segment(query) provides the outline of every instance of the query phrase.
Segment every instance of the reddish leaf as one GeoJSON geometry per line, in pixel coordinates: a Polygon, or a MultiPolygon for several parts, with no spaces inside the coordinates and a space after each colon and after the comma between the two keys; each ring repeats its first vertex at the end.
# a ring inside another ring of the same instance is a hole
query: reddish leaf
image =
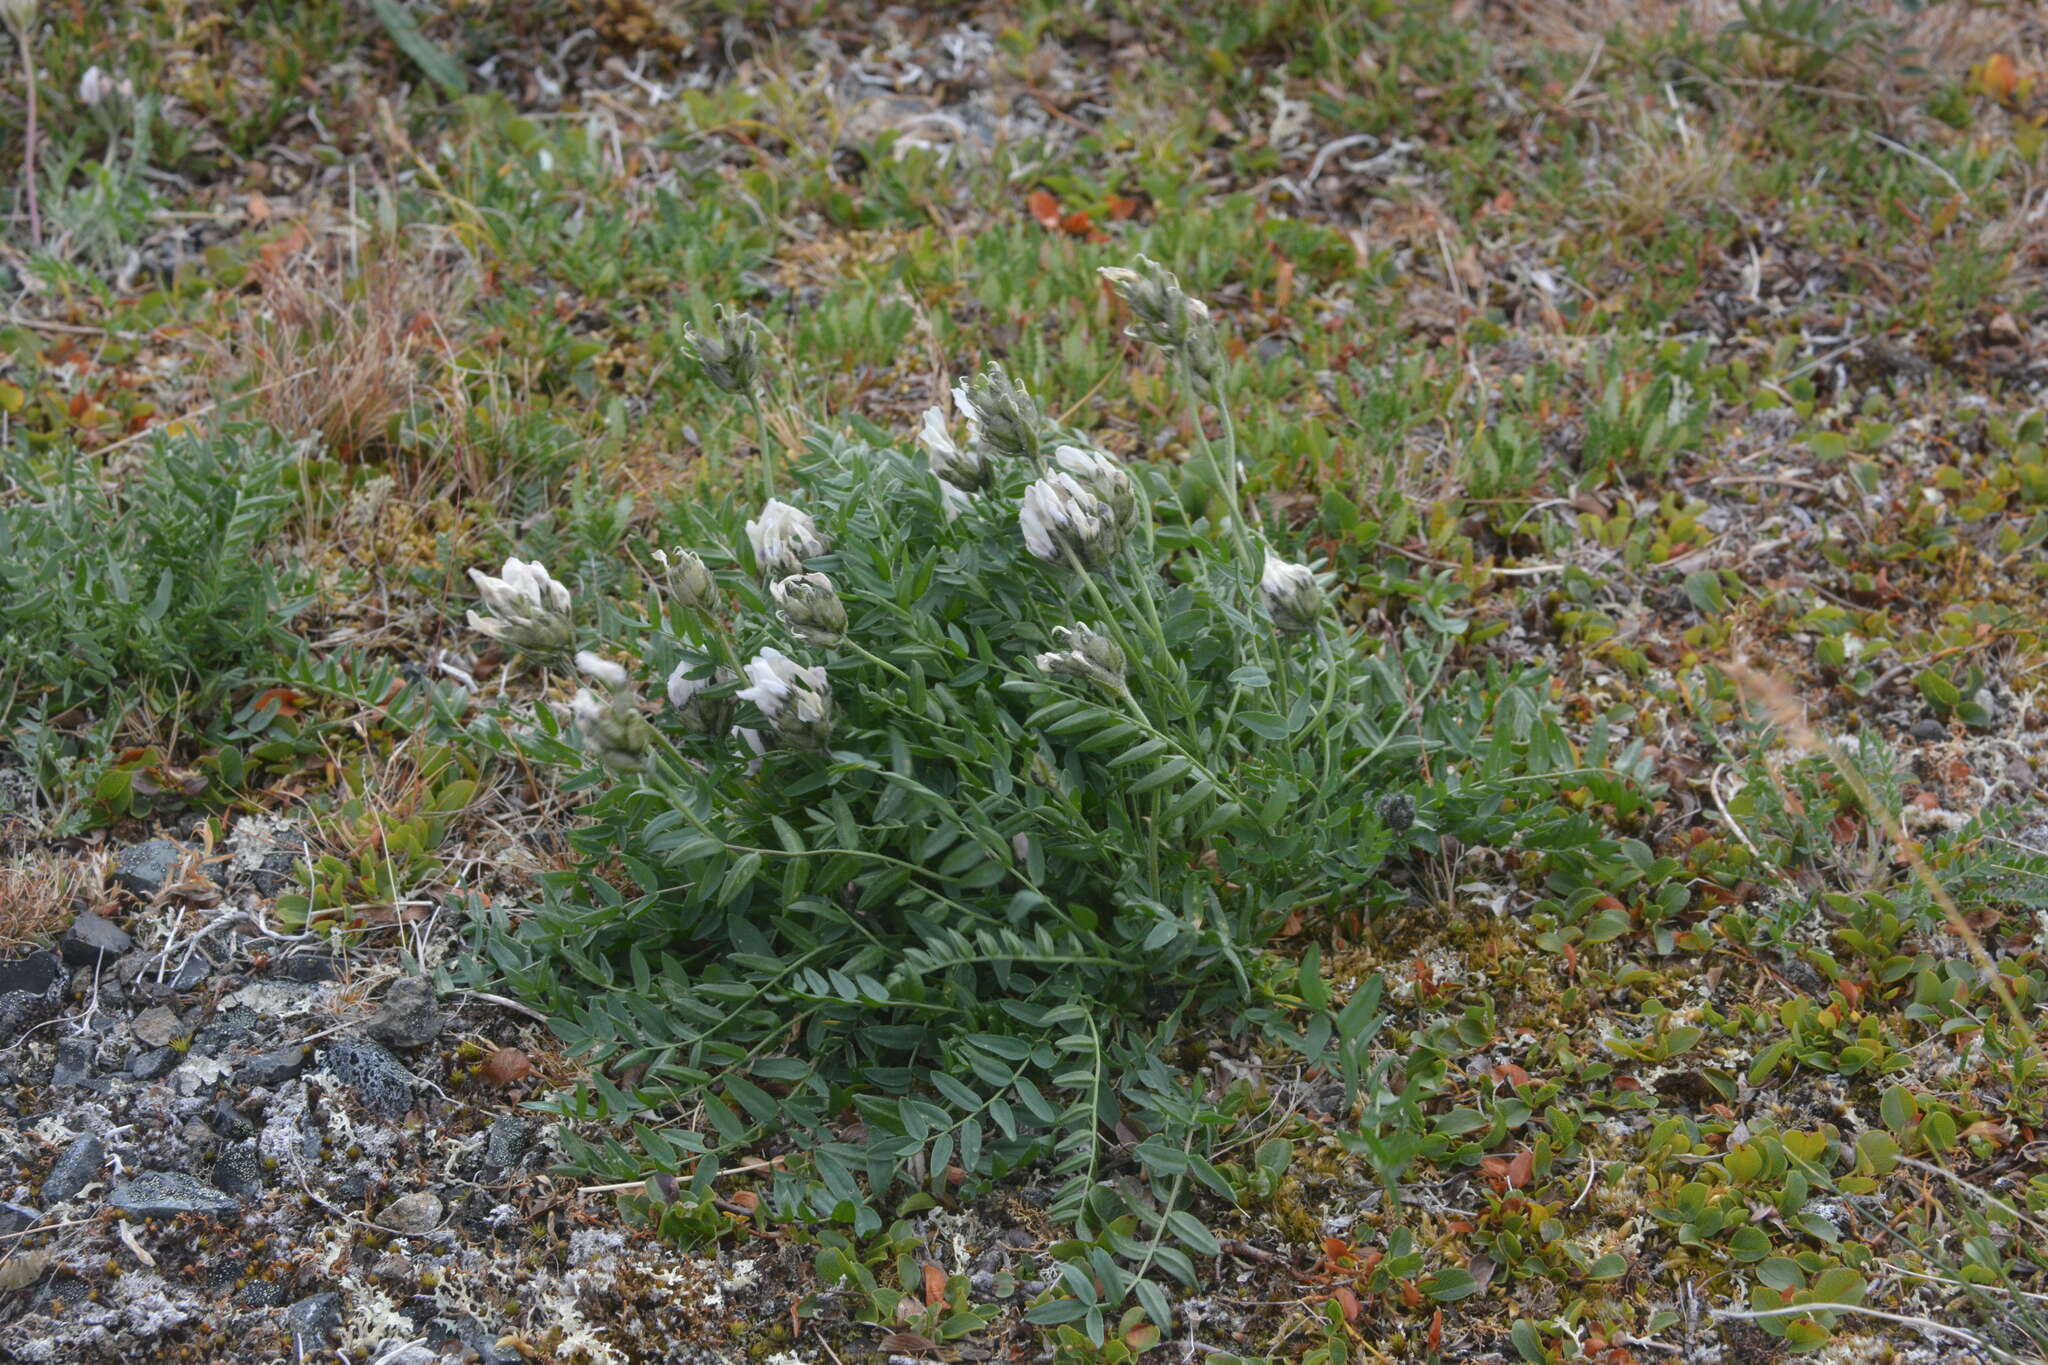
{"type": "Polygon", "coordinates": [[[1109,217],[1114,221],[1124,221],[1134,216],[1140,207],[1138,199],[1112,194],[1107,197],[1106,206],[1109,217]]]}
{"type": "Polygon", "coordinates": [[[944,1300],[947,1278],[945,1272],[935,1264],[927,1262],[922,1265],[922,1278],[924,1299],[927,1306],[937,1305],[944,1300]]]}
{"type": "Polygon", "coordinates": [[[1355,1322],[1361,1310],[1361,1305],[1354,1291],[1348,1287],[1340,1287],[1334,1291],[1333,1297],[1338,1304],[1346,1322],[1355,1322]]]}
{"type": "Polygon", "coordinates": [[[1046,228],[1057,230],[1061,227],[1061,213],[1058,199],[1047,190],[1039,189],[1031,192],[1027,199],[1027,208],[1037,222],[1046,228]]]}
{"type": "Polygon", "coordinates": [[[1515,1155],[1508,1165],[1506,1175],[1509,1188],[1519,1189],[1528,1184],[1533,1175],[1533,1153],[1526,1151],[1515,1155]]]}
{"type": "Polygon", "coordinates": [[[493,1052],[481,1065],[478,1074],[487,1084],[500,1087],[512,1084],[531,1074],[534,1069],[530,1060],[520,1049],[512,1047],[501,1047],[493,1052]]]}
{"type": "Polygon", "coordinates": [[[1060,220],[1060,228],[1069,235],[1085,237],[1095,229],[1090,214],[1083,210],[1077,210],[1060,220]]]}

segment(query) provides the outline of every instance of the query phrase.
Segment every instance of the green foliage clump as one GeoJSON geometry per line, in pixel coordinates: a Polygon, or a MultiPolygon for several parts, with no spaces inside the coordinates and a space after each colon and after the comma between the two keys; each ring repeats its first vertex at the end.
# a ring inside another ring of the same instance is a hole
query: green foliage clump
{"type": "Polygon", "coordinates": [[[164,701],[183,691],[207,705],[227,695],[276,644],[290,611],[263,547],[290,507],[289,453],[276,438],[254,429],[234,428],[213,437],[185,436],[158,439],[124,487],[110,492],[97,463],[76,454],[0,453],[7,493],[0,500],[0,654],[7,662],[0,722],[27,710],[53,714],[82,704],[100,708],[115,689],[134,685],[164,701]]]}

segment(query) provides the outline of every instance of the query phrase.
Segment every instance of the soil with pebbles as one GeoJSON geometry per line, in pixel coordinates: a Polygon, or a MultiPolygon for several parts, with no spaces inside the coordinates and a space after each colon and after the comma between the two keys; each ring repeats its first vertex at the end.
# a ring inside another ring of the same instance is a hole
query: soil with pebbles
{"type": "MultiPolygon", "coordinates": [[[[561,1068],[541,1024],[504,1006],[401,972],[398,941],[336,953],[314,940],[280,935],[269,902],[282,883],[259,859],[227,858],[195,867],[186,848],[158,840],[121,851],[104,887],[50,946],[0,952],[0,1359],[25,1362],[350,1360],[397,1365],[445,1360],[610,1362],[736,1358],[759,1322],[787,1321],[789,1298],[761,1253],[688,1256],[622,1221],[611,1193],[584,1193],[555,1174],[556,1128],[526,1106],[561,1068]],[[504,1085],[481,1062],[512,1048],[538,1069],[504,1085]]],[[[432,962],[454,948],[447,931],[423,953],[432,962]]]]}

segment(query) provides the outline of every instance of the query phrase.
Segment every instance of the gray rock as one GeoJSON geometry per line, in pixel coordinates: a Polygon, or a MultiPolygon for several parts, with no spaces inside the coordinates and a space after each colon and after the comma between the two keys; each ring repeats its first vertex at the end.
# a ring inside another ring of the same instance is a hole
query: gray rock
{"type": "Polygon", "coordinates": [[[50,1082],[51,1088],[72,1088],[85,1086],[90,1078],[96,1053],[96,1043],[90,1038],[64,1038],[57,1043],[56,1060],[50,1082]]]}
{"type": "Polygon", "coordinates": [[[382,1045],[367,1038],[343,1037],[328,1045],[320,1054],[320,1065],[356,1093],[369,1108],[388,1117],[401,1117],[411,1106],[419,1079],[382,1045]]]}
{"type": "Polygon", "coordinates": [[[1924,718],[1911,725],[1909,733],[1912,739],[1925,742],[1939,742],[1948,738],[1948,728],[1940,721],[1930,718],[1924,718]]]}
{"type": "Polygon", "coordinates": [[[138,1041],[149,1047],[164,1047],[180,1034],[182,1025],[178,1015],[167,1007],[157,1006],[146,1010],[130,1022],[130,1031],[138,1041]]]}
{"type": "Polygon", "coordinates": [[[160,839],[126,846],[118,856],[112,879],[120,886],[145,899],[152,899],[172,877],[186,851],[184,846],[172,840],[160,839]]]}
{"type": "Polygon", "coordinates": [[[264,1190],[261,1165],[253,1141],[242,1141],[227,1147],[214,1162],[211,1172],[212,1183],[215,1187],[239,1200],[252,1201],[261,1198],[264,1190]]]}
{"type": "Polygon", "coordinates": [[[54,1017],[59,1011],[65,972],[57,952],[43,950],[22,957],[0,962],[0,1044],[10,1042],[23,1030],[54,1017]]]}
{"type": "Polygon", "coordinates": [[[41,1211],[29,1206],[7,1202],[0,1202],[0,1237],[22,1231],[38,1222],[42,1216],[41,1211]]]}
{"type": "Polygon", "coordinates": [[[294,1303],[285,1310],[285,1316],[293,1334],[295,1347],[302,1357],[310,1357],[321,1350],[330,1336],[340,1327],[342,1319],[339,1292],[327,1292],[310,1296],[294,1303]]]}
{"type": "Polygon", "coordinates": [[[109,1203],[135,1217],[169,1218],[192,1213],[210,1215],[236,1212],[240,1206],[233,1197],[188,1174],[175,1172],[145,1172],[116,1188],[109,1196],[109,1203]]]}
{"type": "Polygon", "coordinates": [[[332,955],[324,951],[303,951],[290,954],[277,960],[272,969],[274,974],[289,980],[305,984],[315,984],[336,979],[336,975],[332,955]]]}
{"type": "Polygon", "coordinates": [[[427,1046],[439,1035],[442,1023],[431,985],[421,979],[408,977],[395,981],[388,990],[379,1010],[368,1025],[369,1035],[392,1047],[409,1050],[427,1046]]]}
{"type": "Polygon", "coordinates": [[[501,1333],[489,1328],[472,1314],[459,1310],[444,1317],[436,1317],[427,1326],[428,1343],[438,1348],[451,1340],[458,1341],[475,1353],[482,1365],[520,1365],[524,1358],[516,1351],[497,1345],[501,1333]]]}
{"type": "Polygon", "coordinates": [[[232,1102],[226,1097],[220,1097],[205,1115],[205,1126],[215,1134],[229,1141],[235,1141],[252,1136],[255,1130],[254,1124],[236,1109],[232,1102]]]}
{"type": "Polygon", "coordinates": [[[292,1046],[259,1054],[243,1063],[236,1069],[235,1076],[238,1083],[253,1086],[274,1086],[299,1075],[305,1067],[306,1053],[303,1046],[292,1046]]]}
{"type": "Polygon", "coordinates": [[[440,1225],[444,1210],[442,1200],[430,1191],[421,1191],[397,1198],[381,1212],[376,1220],[380,1226],[401,1235],[416,1236],[431,1232],[440,1225]]]}
{"type": "Polygon", "coordinates": [[[237,1301],[245,1306],[256,1308],[275,1307],[283,1301],[285,1294],[284,1287],[271,1280],[258,1279],[249,1281],[237,1296],[237,1301]]]}
{"type": "Polygon", "coordinates": [[[62,1203],[76,1196],[98,1173],[105,1158],[104,1144],[95,1136],[86,1133],[69,1143],[53,1163],[40,1189],[40,1197],[46,1205],[62,1203]]]}
{"type": "Polygon", "coordinates": [[[262,1021],[253,1009],[237,1005],[217,1014],[194,1034],[193,1048],[217,1056],[252,1034],[262,1021]]]}
{"type": "Polygon", "coordinates": [[[184,1061],[185,1053],[175,1048],[164,1046],[141,1053],[131,1060],[128,1066],[128,1076],[139,1081],[154,1081],[170,1074],[184,1061]]]}
{"type": "Polygon", "coordinates": [[[132,938],[122,929],[98,914],[88,912],[77,915],[60,939],[60,949],[65,962],[75,966],[91,966],[104,960],[110,961],[129,951],[133,944],[132,938]]]}
{"type": "Polygon", "coordinates": [[[507,1114],[495,1120],[487,1132],[484,1148],[483,1169],[490,1176],[495,1177],[508,1171],[525,1151],[533,1139],[534,1125],[530,1120],[507,1114]]]}
{"type": "Polygon", "coordinates": [[[241,870],[241,876],[260,897],[273,898],[299,885],[300,880],[298,872],[299,855],[288,849],[275,849],[263,855],[259,860],[241,870]]]}

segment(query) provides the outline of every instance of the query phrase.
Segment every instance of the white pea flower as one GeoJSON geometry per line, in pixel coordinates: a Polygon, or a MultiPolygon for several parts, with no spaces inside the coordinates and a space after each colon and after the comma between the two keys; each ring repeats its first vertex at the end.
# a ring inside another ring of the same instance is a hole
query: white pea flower
{"type": "Polygon", "coordinates": [[[950,524],[974,506],[972,500],[966,491],[943,479],[939,479],[941,504],[946,523],[950,524]]]}
{"type": "Polygon", "coordinates": [[[1055,450],[1054,462],[1060,469],[1072,475],[1106,502],[1116,517],[1120,527],[1128,530],[1136,509],[1136,491],[1132,478],[1115,457],[1103,451],[1063,444],[1055,450]]]}
{"type": "Polygon", "coordinates": [[[1267,610],[1277,628],[1287,632],[1304,632],[1313,628],[1324,607],[1323,595],[1312,570],[1304,565],[1281,560],[1269,550],[1266,555],[1260,587],[1267,610]]]}
{"type": "Polygon", "coordinates": [[[771,594],[782,609],[779,615],[784,624],[802,640],[822,648],[833,648],[844,640],[848,622],[845,607],[830,577],[820,573],[802,573],[783,578],[772,585],[771,594]]]}
{"type": "Polygon", "coordinates": [[[688,610],[702,610],[713,604],[718,597],[715,579],[701,557],[689,550],[679,547],[671,552],[656,548],[651,553],[661,567],[671,596],[678,605],[688,610]]]}
{"type": "Polygon", "coordinates": [[[764,579],[771,582],[803,572],[805,559],[825,552],[830,544],[808,513],[772,497],[764,506],[759,518],[746,522],[746,530],[758,569],[764,579]]]}
{"type": "Polygon", "coordinates": [[[508,558],[496,578],[474,569],[468,572],[493,616],[479,616],[474,610],[467,613],[468,626],[480,633],[530,653],[559,654],[568,651],[574,642],[574,627],[570,614],[572,599],[566,587],[554,580],[539,562],[524,563],[516,558],[508,558]]]}
{"type": "MultiPolygon", "coordinates": [[[[935,406],[926,410],[917,442],[926,452],[930,469],[941,480],[965,489],[978,490],[986,488],[993,477],[994,469],[981,447],[975,422],[971,420],[968,440],[964,446],[956,441],[946,424],[942,410],[935,406]]],[[[970,406],[962,411],[972,411],[970,406]]]]}
{"type": "Polygon", "coordinates": [[[699,734],[716,734],[730,725],[733,706],[730,699],[715,699],[702,695],[709,689],[736,680],[730,669],[717,668],[707,677],[692,676],[704,667],[698,660],[684,659],[670,674],[666,683],[667,697],[687,730],[699,734]]]}
{"type": "Polygon", "coordinates": [[[1027,548],[1036,557],[1053,564],[1067,564],[1069,553],[1085,567],[1099,567],[1110,560],[1120,547],[1121,539],[1115,515],[1107,502],[1070,473],[1059,471],[1036,480],[1025,492],[1018,517],[1027,548]]]}
{"type": "Polygon", "coordinates": [[[588,689],[579,689],[569,707],[580,743],[585,751],[607,767],[626,771],[642,769],[653,740],[652,729],[639,711],[636,698],[629,692],[617,692],[602,698],[588,689]]]}
{"type": "Polygon", "coordinates": [[[1115,691],[1123,691],[1126,661],[1122,650],[1109,638],[1084,623],[1057,628],[1053,632],[1054,642],[1062,647],[1058,650],[1037,655],[1035,662],[1041,670],[1051,675],[1074,677],[1093,682],[1115,691]]]}
{"type": "Polygon", "coordinates": [[[630,681],[628,671],[622,666],[591,651],[585,650],[576,653],[573,659],[578,670],[615,692],[625,689],[630,681]]]}
{"type": "Polygon", "coordinates": [[[87,68],[80,79],[77,92],[78,101],[87,107],[95,107],[110,98],[132,99],[134,90],[132,80],[125,78],[117,80],[96,65],[87,68]]]}
{"type": "Polygon", "coordinates": [[[744,668],[751,687],[739,691],[738,697],[755,705],[783,740],[798,747],[821,748],[829,735],[832,722],[831,688],[824,668],[800,666],[772,647],[764,647],[744,668]]]}

